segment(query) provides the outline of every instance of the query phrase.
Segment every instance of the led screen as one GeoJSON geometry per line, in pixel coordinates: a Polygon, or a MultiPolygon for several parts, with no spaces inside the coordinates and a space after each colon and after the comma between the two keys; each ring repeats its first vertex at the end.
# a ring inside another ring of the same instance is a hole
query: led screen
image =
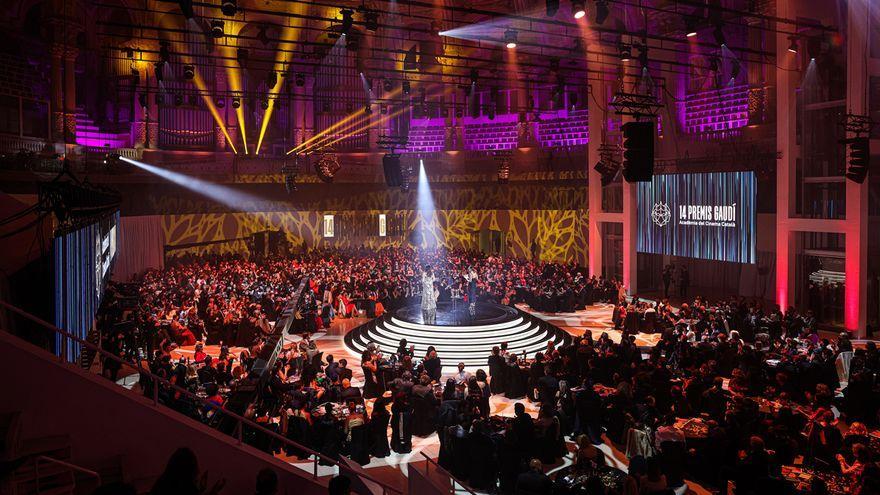
{"type": "Polygon", "coordinates": [[[652,181],[639,183],[637,193],[638,236],[637,248],[639,252],[744,263],[756,263],[756,180],[754,172],[718,172],[685,174],[655,175],[652,181]]]}

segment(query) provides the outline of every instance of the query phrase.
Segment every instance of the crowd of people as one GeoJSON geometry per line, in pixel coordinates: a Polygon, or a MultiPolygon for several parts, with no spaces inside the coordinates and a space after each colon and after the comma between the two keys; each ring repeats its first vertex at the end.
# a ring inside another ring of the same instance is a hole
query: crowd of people
{"type": "MultiPolygon", "coordinates": [[[[833,340],[820,336],[814,316],[738,298],[711,303],[699,297],[679,306],[624,297],[619,283],[588,278],[577,267],[456,252],[417,252],[403,248],[388,248],[377,253],[321,251],[257,263],[234,258],[183,263],[148,275],[138,289],[144,302],[139,318],[172,319],[194,334],[190,320],[208,321],[209,308],[241,314],[253,328],[259,347],[260,317],[271,320],[295,283],[307,276],[317,319],[347,316],[358,310],[360,300],[373,301],[370,311],[379,312],[410,302],[420,291],[420,265],[436,266],[438,290],[446,297],[468,293],[465,274],[472,269],[478,273],[478,300],[550,306],[555,311],[578,308],[598,300],[614,301],[613,320],[620,333],[619,342],[606,333],[596,338],[588,331],[567,347],[549,347],[528,360],[508,355],[503,341],[487,348],[486,368],[471,372],[460,365],[457,373],[444,376],[436,349],[417,357],[405,341],[391,357],[369,347],[357,364],[323,354],[306,332],[300,342],[279,354],[263,392],[246,414],[256,422],[292,442],[255,430],[248,431],[249,441],[269,453],[308,458],[310,449],[332,459],[344,455],[360,463],[412,451],[413,437],[439,436],[439,463],[475,489],[508,493],[569,493],[576,484],[592,495],[619,493],[646,495],[680,489],[687,478],[719,491],[733,481],[739,494],[806,491],[814,495],[880,493],[880,470],[874,458],[880,439],[868,433],[877,426],[879,405],[876,376],[880,369],[880,353],[873,344],[855,350],[845,333],[833,340]],[[629,471],[615,478],[600,448],[604,442],[616,445],[629,455],[629,471]],[[491,405],[496,394],[516,401],[512,417],[494,416],[491,405]],[[572,450],[574,463],[550,480],[544,467],[557,465],[572,450]],[[634,336],[642,331],[659,334],[656,346],[640,349],[634,336]],[[355,367],[360,367],[364,381],[354,380],[355,367]]],[[[211,400],[222,405],[224,396],[215,392],[247,375],[257,348],[215,359],[203,354],[174,366],[166,345],[176,337],[163,334],[149,366],[180,383],[197,383],[211,400]]],[[[202,337],[219,341],[215,325],[207,324],[202,337]]]]}

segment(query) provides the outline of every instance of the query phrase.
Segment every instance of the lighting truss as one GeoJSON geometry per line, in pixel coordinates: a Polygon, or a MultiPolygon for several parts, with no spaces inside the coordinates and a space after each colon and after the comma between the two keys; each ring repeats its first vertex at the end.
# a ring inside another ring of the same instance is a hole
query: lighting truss
{"type": "Polygon", "coordinates": [[[655,97],[651,95],[647,95],[631,93],[617,92],[609,104],[614,107],[617,114],[622,115],[630,115],[637,118],[645,116],[655,117],[662,105],[658,103],[655,97]]]}

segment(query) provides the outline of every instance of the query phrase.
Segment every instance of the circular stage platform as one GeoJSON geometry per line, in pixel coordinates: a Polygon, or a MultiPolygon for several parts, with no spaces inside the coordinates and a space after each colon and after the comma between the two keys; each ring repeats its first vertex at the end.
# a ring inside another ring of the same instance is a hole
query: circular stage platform
{"type": "Polygon", "coordinates": [[[524,350],[529,359],[537,352],[545,350],[550,340],[558,347],[571,342],[571,337],[563,330],[512,307],[481,302],[476,305],[475,317],[471,318],[466,304],[439,303],[435,324],[424,324],[420,304],[410,305],[371,321],[349,332],[344,339],[346,347],[357,354],[361,354],[369,343],[375,343],[385,355],[395,353],[401,339],[406,339],[408,343],[415,345],[416,358],[424,357],[428,346],[434,346],[443,363],[444,373],[454,371],[459,362],[464,362],[468,369],[487,368],[487,360],[493,346],[507,341],[509,352],[521,355],[524,350]]]}

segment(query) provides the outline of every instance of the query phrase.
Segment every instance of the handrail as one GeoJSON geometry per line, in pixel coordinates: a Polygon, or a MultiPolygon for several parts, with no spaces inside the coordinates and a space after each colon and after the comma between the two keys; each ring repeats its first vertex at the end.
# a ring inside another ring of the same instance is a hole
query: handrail
{"type": "MultiPolygon", "coordinates": [[[[144,368],[138,363],[128,362],[109,352],[29,313],[5,301],[0,300],[0,306],[5,308],[45,328],[72,340],[93,351],[116,362],[136,369],[139,373],[149,376],[153,385],[152,398],[154,407],[159,405],[159,383],[183,395],[198,403],[204,408],[214,409],[216,414],[222,414],[236,419],[238,424],[234,432],[239,446],[243,443],[243,430],[245,425],[297,450],[304,451],[310,456],[314,456],[313,479],[317,479],[318,463],[324,461],[343,470],[350,472],[353,476],[362,477],[383,487],[383,494],[390,492],[404,494],[401,490],[394,487],[365,473],[355,471],[346,465],[285,437],[231,411],[225,409],[220,405],[216,405],[201,398],[191,392],[176,385],[144,368]]],[[[61,361],[65,362],[63,355],[61,361]]]]}
{"type": "MultiPolygon", "coordinates": [[[[453,481],[452,491],[453,495],[456,491],[454,483],[458,483],[467,492],[472,495],[478,495],[473,490],[460,480],[450,473],[444,468],[438,464],[435,460],[429,457],[424,451],[420,451],[420,454],[425,458],[428,463],[433,464],[437,470],[441,472],[448,477],[453,481]]],[[[427,474],[427,468],[426,471],[427,474]]]]}
{"type": "Polygon", "coordinates": [[[72,470],[80,472],[95,478],[99,487],[101,484],[101,478],[100,474],[96,472],[71,463],[52,458],[44,455],[39,455],[34,457],[34,475],[36,487],[36,493],[40,493],[40,487],[39,464],[41,461],[62,466],[72,470]]]}

